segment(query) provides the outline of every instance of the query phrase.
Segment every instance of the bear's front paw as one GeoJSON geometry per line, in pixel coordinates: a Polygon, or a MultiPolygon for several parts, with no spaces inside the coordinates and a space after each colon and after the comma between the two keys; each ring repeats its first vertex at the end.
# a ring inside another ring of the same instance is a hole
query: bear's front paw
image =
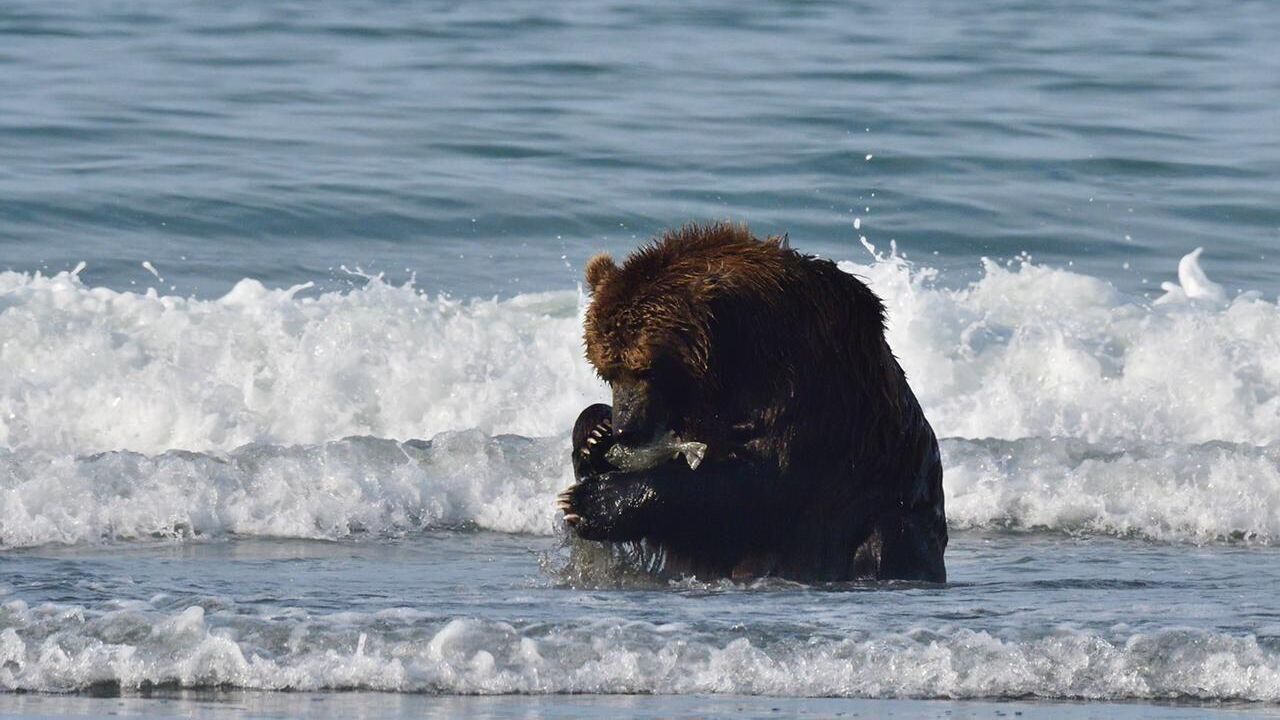
{"type": "Polygon", "coordinates": [[[605,454],[613,444],[611,407],[603,404],[595,404],[584,409],[580,414],[572,433],[572,464],[576,479],[581,480],[586,477],[607,472],[614,468],[605,458],[605,454]]]}
{"type": "Polygon", "coordinates": [[[603,473],[588,477],[569,487],[558,496],[557,504],[563,513],[565,521],[579,537],[588,540],[622,541],[639,539],[641,530],[639,520],[644,509],[652,498],[652,491],[637,483],[626,481],[619,473],[603,473]]]}

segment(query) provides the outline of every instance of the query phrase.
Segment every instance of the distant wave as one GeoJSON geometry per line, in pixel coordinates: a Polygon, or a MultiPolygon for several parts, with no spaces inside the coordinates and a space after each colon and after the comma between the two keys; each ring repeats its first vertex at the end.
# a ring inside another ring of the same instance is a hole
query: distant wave
{"type": "Polygon", "coordinates": [[[1280,650],[1257,638],[1189,629],[1105,634],[1063,628],[1022,636],[1000,636],[956,627],[877,633],[857,632],[839,639],[822,636],[766,640],[748,638],[746,632],[618,620],[555,623],[446,618],[408,609],[329,615],[206,614],[201,606],[165,610],[142,601],[121,601],[105,614],[66,604],[32,607],[15,600],[0,609],[0,690],[69,691],[108,687],[129,691],[148,686],[313,690],[352,689],[450,694],[640,693],[765,695],[827,697],[1024,698],[1280,701],[1280,650]]]}

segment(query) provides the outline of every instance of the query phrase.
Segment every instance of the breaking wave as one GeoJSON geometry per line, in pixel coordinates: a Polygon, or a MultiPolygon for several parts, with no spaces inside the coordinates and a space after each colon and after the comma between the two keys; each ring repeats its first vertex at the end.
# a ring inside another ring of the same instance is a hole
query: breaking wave
{"type": "MultiPolygon", "coordinates": [[[[559,292],[495,300],[456,301],[373,279],[363,289],[310,296],[306,286],[274,291],[247,279],[221,299],[204,300],[85,287],[75,272],[51,276],[0,273],[0,518],[0,546],[147,538],[232,535],[328,538],[466,524],[502,532],[555,533],[554,493],[569,482],[566,433],[578,409],[607,395],[581,356],[579,293],[559,292]]],[[[942,440],[952,526],[1117,534],[1176,541],[1280,540],[1280,307],[1255,293],[1228,300],[1201,272],[1194,253],[1182,262],[1183,279],[1156,303],[1123,297],[1102,280],[1025,261],[1006,265],[985,261],[983,277],[960,288],[943,287],[935,272],[892,254],[841,267],[868,280],[890,306],[890,339],[942,440]]]]}
{"type": "Polygon", "coordinates": [[[374,278],[361,290],[307,297],[308,286],[271,291],[255,280],[243,280],[221,299],[204,300],[85,287],[73,272],[47,276],[0,273],[0,391],[0,447],[36,449],[81,454],[110,450],[145,452],[230,450],[248,443],[313,444],[352,435],[408,439],[465,429],[536,436],[559,434],[587,399],[605,394],[582,357],[577,293],[526,294],[506,301],[461,301],[429,296],[408,285],[394,287],[374,278]]]}
{"type": "MultiPolygon", "coordinates": [[[[506,533],[554,534],[559,523],[553,497],[571,482],[565,438],[491,437],[475,430],[443,433],[431,440],[405,442],[359,437],[315,445],[248,445],[227,453],[169,452],[153,456],[129,452],[109,452],[80,458],[23,451],[0,451],[0,547],[158,538],[206,538],[228,536],[340,539],[357,535],[391,536],[433,528],[465,526],[506,533]]],[[[1090,443],[1077,439],[1029,439],[1012,441],[947,439],[942,444],[947,476],[947,514],[952,527],[1106,534],[1180,542],[1242,541],[1267,545],[1280,543],[1280,448],[1216,442],[1197,445],[1090,443]]]]}
{"type": "Polygon", "coordinates": [[[1188,629],[1106,633],[1061,629],[1034,635],[999,634],[954,627],[881,633],[853,632],[847,637],[770,637],[759,632],[605,619],[569,623],[521,622],[441,617],[409,609],[315,615],[294,611],[261,616],[199,606],[165,609],[143,601],[115,601],[105,613],[71,605],[30,606],[15,600],[0,608],[0,690],[71,691],[110,686],[125,691],[157,686],[297,690],[354,689],[451,694],[594,693],[728,694],[827,697],[1186,699],[1280,701],[1280,649],[1273,640],[1188,629]]]}

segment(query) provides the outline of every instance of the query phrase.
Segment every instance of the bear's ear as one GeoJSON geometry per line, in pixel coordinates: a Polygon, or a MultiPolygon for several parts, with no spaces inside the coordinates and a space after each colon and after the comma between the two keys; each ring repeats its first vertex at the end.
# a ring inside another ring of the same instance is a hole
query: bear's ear
{"type": "Polygon", "coordinates": [[[599,253],[591,258],[587,263],[585,269],[585,278],[590,289],[594,294],[604,282],[619,271],[611,256],[607,253],[599,253]]]}

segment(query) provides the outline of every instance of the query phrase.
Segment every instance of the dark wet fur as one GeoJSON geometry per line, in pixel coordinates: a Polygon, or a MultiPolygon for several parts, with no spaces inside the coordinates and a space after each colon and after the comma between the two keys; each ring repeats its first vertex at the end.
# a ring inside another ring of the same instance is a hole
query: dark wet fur
{"type": "Polygon", "coordinates": [[[945,581],[943,557],[947,539],[937,441],[885,340],[883,306],[870,289],[829,262],[798,254],[779,239],[759,241],[738,225],[684,227],[638,252],[619,268],[606,258],[592,260],[587,271],[593,294],[586,330],[588,358],[620,397],[628,398],[628,431],[660,425],[709,444],[707,460],[696,472],[675,460],[642,472],[616,472],[603,458],[613,438],[599,430],[611,419],[610,407],[596,404],[584,410],[573,430],[575,483],[560,498],[577,536],[632,547],[656,573],[704,578],[775,576],[807,581],[840,581],[861,578],[945,581]]]}

